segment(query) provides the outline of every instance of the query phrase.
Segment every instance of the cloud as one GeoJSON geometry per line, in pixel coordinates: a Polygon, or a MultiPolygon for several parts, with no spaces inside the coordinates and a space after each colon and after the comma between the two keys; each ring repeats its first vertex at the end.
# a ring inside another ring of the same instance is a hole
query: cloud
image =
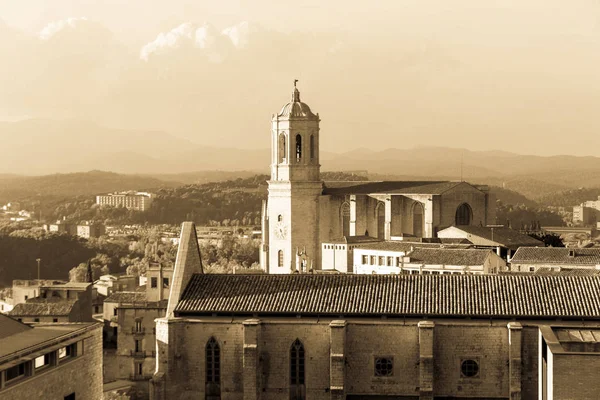
{"type": "Polygon", "coordinates": [[[234,46],[237,48],[244,48],[248,46],[249,40],[251,34],[258,32],[258,28],[254,25],[250,25],[247,21],[245,21],[238,24],[224,29],[221,33],[229,38],[234,46]]]}
{"type": "Polygon", "coordinates": [[[39,38],[42,40],[48,40],[60,32],[66,29],[74,29],[83,23],[87,22],[87,17],[78,17],[76,18],[68,18],[63,20],[55,21],[51,22],[42,29],[39,34],[39,38]]]}
{"type": "Polygon", "coordinates": [[[147,62],[153,55],[167,54],[174,50],[186,48],[193,48],[202,50],[209,60],[209,61],[218,63],[223,61],[233,49],[239,49],[246,48],[250,41],[250,36],[258,31],[256,27],[251,25],[247,22],[243,22],[239,24],[228,27],[219,32],[213,25],[206,23],[200,26],[191,22],[186,22],[174,28],[168,32],[163,32],[159,33],[155,40],[144,45],[140,52],[140,58],[147,62]]]}

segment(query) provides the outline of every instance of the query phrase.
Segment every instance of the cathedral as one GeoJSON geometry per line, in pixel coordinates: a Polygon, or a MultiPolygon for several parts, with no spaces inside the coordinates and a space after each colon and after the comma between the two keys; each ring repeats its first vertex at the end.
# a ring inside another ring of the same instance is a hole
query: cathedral
{"type": "Polygon", "coordinates": [[[327,268],[321,264],[321,244],[344,237],[364,237],[388,241],[400,240],[417,241],[436,237],[437,231],[452,226],[470,225],[483,226],[495,223],[495,200],[487,187],[459,181],[322,181],[320,173],[319,145],[320,141],[319,114],[313,112],[307,104],[301,101],[300,94],[295,81],[291,101],[282,107],[280,111],[272,116],[271,137],[271,176],[268,183],[269,191],[267,203],[263,205],[262,230],[261,266],[267,273],[284,274],[327,268]]]}

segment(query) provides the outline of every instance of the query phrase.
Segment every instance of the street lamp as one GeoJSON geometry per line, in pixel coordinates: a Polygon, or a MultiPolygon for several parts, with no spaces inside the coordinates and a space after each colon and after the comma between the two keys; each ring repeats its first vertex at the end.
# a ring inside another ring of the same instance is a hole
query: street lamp
{"type": "Polygon", "coordinates": [[[36,271],[38,272],[37,275],[38,282],[40,279],[40,266],[41,258],[37,258],[36,260],[37,262],[37,266],[38,270],[36,271]]]}

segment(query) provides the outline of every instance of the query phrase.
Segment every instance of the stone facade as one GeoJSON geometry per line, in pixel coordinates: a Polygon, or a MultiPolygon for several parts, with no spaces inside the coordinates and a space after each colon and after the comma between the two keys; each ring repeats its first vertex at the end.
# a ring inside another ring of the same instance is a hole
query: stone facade
{"type": "MultiPolygon", "coordinates": [[[[91,325],[87,324],[70,324],[66,326],[73,329],[63,330],[63,335],[58,337],[54,340],[41,343],[28,349],[24,348],[17,350],[28,354],[21,359],[26,364],[24,368],[25,372],[24,376],[14,379],[14,383],[7,379],[7,368],[20,362],[19,358],[8,361],[8,357],[0,357],[0,398],[5,400],[40,399],[63,399],[74,393],[76,399],[102,399],[102,332],[100,324],[91,325]],[[51,354],[48,365],[35,369],[35,357],[42,357],[46,354],[51,354]],[[75,354],[61,357],[60,349],[70,345],[76,347],[75,354]],[[88,325],[77,329],[76,325],[88,325]]],[[[34,328],[34,330],[46,330],[46,328],[34,328]]],[[[22,335],[18,340],[24,340],[22,335]]],[[[5,343],[6,338],[1,341],[5,343]]]]}
{"type": "MultiPolygon", "coordinates": [[[[304,345],[305,363],[305,398],[316,399],[376,398],[380,396],[394,396],[400,398],[428,399],[449,397],[460,398],[532,399],[538,397],[538,330],[542,324],[570,325],[553,321],[529,321],[511,322],[507,320],[482,321],[441,319],[422,321],[415,319],[398,320],[356,319],[339,320],[310,318],[293,319],[279,318],[235,319],[221,317],[161,319],[157,321],[158,370],[153,381],[153,400],[205,398],[206,344],[213,337],[220,344],[220,399],[274,399],[290,398],[290,349],[296,338],[304,345]],[[393,370],[389,376],[377,376],[376,362],[381,359],[391,360],[393,370]],[[471,362],[471,370],[462,365],[471,362]]],[[[568,359],[558,367],[565,371],[575,362],[568,359]]],[[[592,354],[587,366],[592,370],[598,354],[592,354]]],[[[592,399],[589,395],[569,398],[592,399]]],[[[570,374],[560,378],[564,383],[570,374]]],[[[560,388],[572,388],[573,383],[560,388]]],[[[584,385],[579,385],[585,394],[584,385]]]]}

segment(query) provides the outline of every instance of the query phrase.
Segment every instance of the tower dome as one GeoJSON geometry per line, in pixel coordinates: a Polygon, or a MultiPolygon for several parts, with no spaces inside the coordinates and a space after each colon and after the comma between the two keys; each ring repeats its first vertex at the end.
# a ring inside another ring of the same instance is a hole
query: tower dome
{"type": "Polygon", "coordinates": [[[283,106],[279,113],[277,115],[278,118],[297,118],[318,119],[318,116],[313,113],[310,108],[307,104],[300,101],[300,93],[296,86],[297,80],[294,80],[294,90],[292,94],[292,101],[283,106]]]}

